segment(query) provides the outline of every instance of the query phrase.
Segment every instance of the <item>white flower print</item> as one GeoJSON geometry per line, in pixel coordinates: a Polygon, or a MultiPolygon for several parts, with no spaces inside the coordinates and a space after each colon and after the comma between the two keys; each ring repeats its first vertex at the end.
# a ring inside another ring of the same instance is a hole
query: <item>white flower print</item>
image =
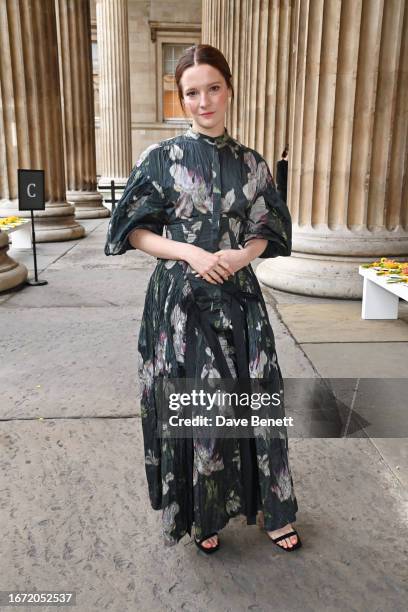
{"type": "Polygon", "coordinates": [[[148,360],[143,363],[141,363],[141,367],[139,369],[139,378],[141,385],[145,387],[145,391],[147,392],[151,389],[153,385],[154,373],[154,369],[152,360],[148,360]]]}
{"type": "Polygon", "coordinates": [[[267,453],[261,456],[258,455],[258,463],[259,469],[261,469],[265,476],[270,476],[269,462],[267,453]]]}
{"type": "Polygon", "coordinates": [[[155,376],[161,373],[165,370],[166,347],[167,341],[167,336],[166,332],[162,331],[159,336],[159,340],[156,346],[156,357],[154,365],[155,376]]]}
{"type": "Polygon", "coordinates": [[[178,304],[176,304],[173,309],[170,318],[171,323],[174,329],[173,340],[173,344],[176,357],[178,362],[184,363],[185,349],[186,351],[185,333],[187,314],[182,310],[178,304]]]}
{"type": "Polygon", "coordinates": [[[232,188],[226,193],[224,198],[221,198],[221,212],[225,212],[229,211],[229,210],[234,203],[236,198],[234,188],[232,188]]]}
{"type": "Polygon", "coordinates": [[[158,466],[159,464],[159,458],[155,456],[151,449],[150,448],[146,456],[145,457],[145,464],[147,465],[151,465],[158,466]]]}
{"type": "Polygon", "coordinates": [[[204,214],[213,212],[213,203],[206,184],[202,176],[180,164],[174,163],[169,169],[170,173],[174,179],[174,190],[182,194],[175,203],[175,211],[176,217],[181,217],[183,218],[192,216],[193,208],[204,214]]]}
{"type": "Polygon", "coordinates": [[[156,181],[152,180],[152,183],[160,195],[163,200],[164,196],[165,198],[162,186],[158,183],[156,181]]]}
{"type": "Polygon", "coordinates": [[[267,356],[264,350],[261,350],[254,359],[250,361],[249,365],[250,377],[253,378],[262,378],[264,374],[264,369],[268,362],[267,356]]]}
{"type": "Polygon", "coordinates": [[[154,143],[149,146],[141,153],[139,158],[136,163],[136,167],[139,167],[149,154],[151,151],[159,147],[160,146],[158,143],[154,143]]]}
{"type": "Polygon", "coordinates": [[[262,159],[258,164],[252,152],[248,151],[244,153],[245,163],[249,166],[250,170],[248,174],[248,183],[243,186],[243,191],[248,200],[252,201],[255,196],[256,192],[264,190],[268,183],[271,182],[274,184],[272,176],[271,176],[266,162],[262,159]]]}
{"type": "Polygon", "coordinates": [[[163,509],[162,519],[163,523],[163,532],[165,536],[171,538],[170,533],[175,527],[175,517],[178,513],[180,509],[179,504],[174,501],[163,509]]]}
{"type": "Polygon", "coordinates": [[[229,222],[229,226],[230,230],[234,235],[237,240],[238,240],[241,229],[242,223],[241,219],[234,217],[230,217],[229,222]]]}
{"type": "Polygon", "coordinates": [[[191,225],[186,224],[182,226],[184,236],[186,240],[187,243],[193,243],[197,238],[197,236],[202,226],[202,221],[200,220],[191,225]]]}
{"type": "Polygon", "coordinates": [[[219,248],[222,249],[227,249],[231,248],[231,242],[229,232],[227,231],[228,232],[224,232],[221,237],[219,243],[219,248]]]}
{"type": "Polygon", "coordinates": [[[252,224],[258,224],[262,222],[267,217],[268,211],[264,198],[261,194],[251,206],[251,214],[250,212],[251,219],[252,224]]]}
{"type": "Polygon", "coordinates": [[[169,490],[169,486],[168,483],[173,480],[174,480],[174,474],[171,472],[170,472],[166,474],[165,478],[162,479],[162,491],[163,495],[166,495],[169,490]]]}
{"type": "Polygon", "coordinates": [[[223,459],[214,451],[213,444],[217,441],[213,440],[209,440],[208,447],[197,440],[195,443],[194,466],[198,473],[205,476],[209,476],[214,472],[224,469],[223,459]]]}
{"type": "Polygon", "coordinates": [[[170,269],[176,265],[177,263],[177,261],[175,260],[167,260],[164,264],[164,265],[166,269],[170,269]]]}
{"type": "Polygon", "coordinates": [[[244,159],[245,163],[249,166],[250,170],[248,174],[248,181],[243,187],[243,192],[246,197],[249,201],[252,201],[255,195],[257,186],[257,173],[256,171],[257,167],[256,160],[252,152],[249,151],[244,153],[244,159]]]}
{"type": "Polygon", "coordinates": [[[225,504],[227,513],[230,514],[237,512],[240,508],[241,506],[240,499],[236,492],[232,490],[231,490],[229,494],[225,504]]]}
{"type": "Polygon", "coordinates": [[[277,484],[271,486],[272,492],[276,494],[281,502],[285,501],[291,497],[292,491],[291,475],[286,464],[285,463],[278,475],[277,480],[277,484]]]}
{"type": "Polygon", "coordinates": [[[169,148],[169,155],[170,159],[174,161],[178,159],[182,159],[183,157],[183,150],[176,144],[171,144],[169,148]]]}

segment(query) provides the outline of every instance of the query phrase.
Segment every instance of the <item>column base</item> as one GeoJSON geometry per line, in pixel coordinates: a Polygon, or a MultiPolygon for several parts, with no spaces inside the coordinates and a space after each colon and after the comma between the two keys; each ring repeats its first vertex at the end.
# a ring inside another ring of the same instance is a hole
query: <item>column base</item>
{"type": "MultiPolygon", "coordinates": [[[[282,257],[267,259],[259,264],[256,270],[257,277],[266,286],[291,293],[309,296],[349,299],[361,299],[363,291],[363,279],[359,274],[359,265],[374,261],[375,257],[326,257],[295,252],[289,257],[282,257]]],[[[393,257],[397,261],[404,260],[404,257],[393,257]]]]}
{"type": "Polygon", "coordinates": [[[101,194],[96,191],[87,191],[74,190],[66,192],[67,203],[75,205],[75,217],[81,219],[94,219],[108,217],[109,215],[109,211],[103,204],[103,199],[101,194]]]}
{"type": "MultiPolygon", "coordinates": [[[[71,204],[64,202],[53,202],[45,204],[45,210],[39,211],[34,211],[35,237],[37,242],[48,242],[72,240],[85,237],[85,228],[78,223],[75,218],[75,207],[71,204]]],[[[31,211],[18,211],[18,202],[15,200],[8,202],[0,208],[0,217],[5,216],[14,215],[26,218],[31,218],[31,211]]]]}
{"type": "Polygon", "coordinates": [[[9,248],[9,236],[4,232],[0,232],[0,293],[13,289],[24,283],[28,276],[28,270],[22,263],[17,262],[8,255],[7,252],[9,248]]]}

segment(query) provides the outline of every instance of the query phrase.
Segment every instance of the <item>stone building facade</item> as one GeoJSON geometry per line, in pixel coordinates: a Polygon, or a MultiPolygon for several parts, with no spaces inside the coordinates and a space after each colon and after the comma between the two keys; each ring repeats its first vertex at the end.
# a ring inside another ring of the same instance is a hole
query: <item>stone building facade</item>
{"type": "MultiPolygon", "coordinates": [[[[18,212],[16,175],[18,167],[46,169],[46,208],[35,215],[38,241],[68,240],[85,235],[79,219],[109,215],[111,180],[115,181],[118,196],[138,155],[149,144],[177,134],[188,125],[177,107],[173,70],[180,50],[202,40],[222,49],[232,69],[235,98],[226,121],[231,135],[263,154],[274,174],[282,149],[289,144],[287,202],[293,218],[293,256],[265,261],[257,269],[262,282],[286,291],[334,297],[360,297],[362,288],[357,264],[385,255],[404,259],[408,254],[408,6],[405,0],[352,0],[170,0],[49,0],[3,1],[0,6],[1,141],[0,216],[29,213],[18,212]]],[[[0,234],[0,277],[11,283],[13,265],[7,255],[7,241],[0,234]]]]}

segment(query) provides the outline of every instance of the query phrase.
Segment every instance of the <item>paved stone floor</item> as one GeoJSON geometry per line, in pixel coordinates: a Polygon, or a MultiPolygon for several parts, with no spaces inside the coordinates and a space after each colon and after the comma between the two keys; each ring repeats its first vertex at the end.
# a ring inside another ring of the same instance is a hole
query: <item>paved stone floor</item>
{"type": "MultiPolygon", "coordinates": [[[[408,593],[407,570],[408,451],[406,437],[366,437],[290,439],[290,460],[299,507],[296,524],[305,546],[291,555],[277,549],[256,526],[247,526],[241,516],[232,520],[221,533],[222,549],[210,558],[201,554],[187,536],[176,547],[164,548],[160,534],[161,518],[149,505],[144,471],[137,377],[137,338],[145,291],[156,260],[135,250],[120,257],[105,257],[103,250],[108,219],[82,221],[88,236],[72,242],[38,244],[39,275],[49,284],[0,295],[1,347],[0,392],[0,507],[1,533],[0,590],[77,590],[77,612],[148,612],[152,611],[253,612],[405,611],[408,593]]],[[[264,288],[283,375],[289,378],[408,378],[408,308],[402,303],[399,322],[361,322],[358,302],[303,297],[264,288]]],[[[12,250],[10,254],[27,265],[33,278],[31,251],[12,250]]],[[[398,417],[405,417],[404,405],[398,417]]]]}

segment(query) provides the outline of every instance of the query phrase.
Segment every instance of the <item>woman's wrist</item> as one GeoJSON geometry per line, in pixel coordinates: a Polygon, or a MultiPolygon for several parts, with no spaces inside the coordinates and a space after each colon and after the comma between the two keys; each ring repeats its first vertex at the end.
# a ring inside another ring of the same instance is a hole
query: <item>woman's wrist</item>
{"type": "Polygon", "coordinates": [[[192,244],[186,243],[181,243],[180,241],[180,247],[179,252],[180,256],[179,259],[182,260],[186,261],[188,264],[190,259],[194,252],[198,247],[192,244]]]}
{"type": "Polygon", "coordinates": [[[265,250],[267,246],[267,240],[260,238],[253,238],[247,242],[242,250],[244,254],[244,258],[247,262],[246,265],[249,265],[250,262],[260,256],[265,250]]]}

